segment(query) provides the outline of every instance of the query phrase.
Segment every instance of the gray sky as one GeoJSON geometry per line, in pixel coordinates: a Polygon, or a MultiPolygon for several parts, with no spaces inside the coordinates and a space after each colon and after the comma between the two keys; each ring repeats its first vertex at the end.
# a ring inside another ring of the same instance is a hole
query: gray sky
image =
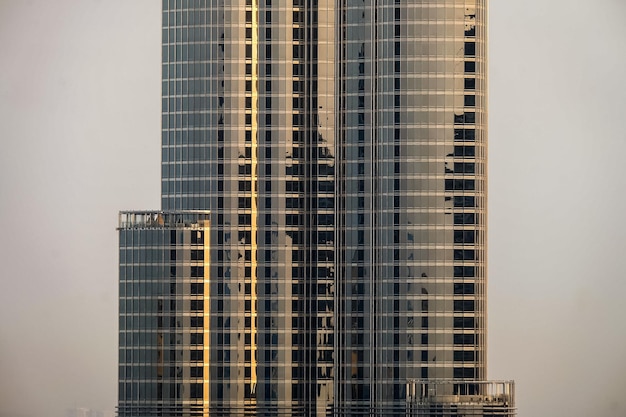
{"type": "MultiPolygon", "coordinates": [[[[160,78],[160,2],[156,0],[0,0],[0,266],[0,417],[63,417],[65,408],[79,406],[111,411],[116,403],[117,353],[117,210],[159,208],[160,78]]],[[[626,3],[622,0],[492,0],[490,14],[490,224],[489,375],[495,379],[516,379],[520,417],[612,417],[626,415],[626,324],[621,306],[626,292],[626,274],[618,266],[626,252],[626,222],[622,221],[626,177],[621,170],[626,149],[626,46],[626,3]]]]}

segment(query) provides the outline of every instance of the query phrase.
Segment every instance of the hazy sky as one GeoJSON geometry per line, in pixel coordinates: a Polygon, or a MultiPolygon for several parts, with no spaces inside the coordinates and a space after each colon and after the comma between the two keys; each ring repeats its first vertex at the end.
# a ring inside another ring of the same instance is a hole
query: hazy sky
{"type": "MultiPolygon", "coordinates": [[[[112,411],[116,402],[117,354],[117,211],[121,209],[159,208],[160,112],[160,0],[0,0],[0,283],[0,417],[63,417],[66,408],[76,406],[112,411]]],[[[626,152],[626,2],[621,0],[492,0],[490,11],[490,193],[489,378],[517,380],[519,417],[613,417],[626,415],[626,323],[624,309],[626,290],[626,244],[624,156],[626,152]]]]}

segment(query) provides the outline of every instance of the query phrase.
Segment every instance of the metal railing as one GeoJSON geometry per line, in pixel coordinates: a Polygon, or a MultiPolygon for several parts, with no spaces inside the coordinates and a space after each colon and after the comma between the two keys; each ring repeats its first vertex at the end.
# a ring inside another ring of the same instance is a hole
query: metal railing
{"type": "Polygon", "coordinates": [[[119,216],[118,229],[148,228],[199,228],[206,227],[210,222],[210,211],[202,210],[170,211],[161,211],[154,210],[150,211],[120,211],[119,216]]]}

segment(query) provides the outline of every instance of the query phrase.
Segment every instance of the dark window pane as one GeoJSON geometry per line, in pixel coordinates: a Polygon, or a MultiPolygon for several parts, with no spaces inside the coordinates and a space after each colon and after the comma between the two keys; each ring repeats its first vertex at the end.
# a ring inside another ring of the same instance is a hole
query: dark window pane
{"type": "Polygon", "coordinates": [[[475,197],[473,196],[454,196],[454,207],[461,208],[472,208],[476,206],[475,201],[475,197]]]}
{"type": "Polygon", "coordinates": [[[454,156],[457,157],[475,157],[475,147],[473,146],[455,146],[454,149],[454,156]]]}
{"type": "Polygon", "coordinates": [[[473,283],[454,283],[454,294],[461,295],[473,295],[475,292],[475,284],[473,283]]]}
{"type": "Polygon", "coordinates": [[[454,378],[463,379],[471,379],[475,377],[475,368],[457,368],[455,367],[453,371],[453,376],[454,378]]]}
{"type": "Polygon", "coordinates": [[[475,304],[474,300],[455,300],[454,303],[454,311],[457,312],[474,312],[475,310],[475,304]]]}
{"type": "Polygon", "coordinates": [[[454,361],[457,362],[471,362],[475,360],[475,352],[471,350],[469,351],[454,351],[454,361]]]}
{"type": "Polygon", "coordinates": [[[473,345],[475,342],[475,335],[473,334],[456,334],[453,336],[454,340],[454,344],[457,345],[473,345]]]}

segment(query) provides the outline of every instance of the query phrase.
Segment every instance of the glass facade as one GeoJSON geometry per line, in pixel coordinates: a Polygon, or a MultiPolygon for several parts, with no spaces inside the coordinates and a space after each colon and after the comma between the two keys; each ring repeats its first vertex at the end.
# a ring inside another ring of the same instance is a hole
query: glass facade
{"type": "Polygon", "coordinates": [[[210,210],[212,222],[205,245],[209,294],[203,322],[212,324],[204,341],[203,403],[212,415],[356,416],[405,414],[410,395],[408,381],[456,381],[456,391],[466,382],[486,379],[486,105],[486,0],[344,0],[163,0],[162,101],[162,207],[163,211],[210,210]]]}
{"type": "Polygon", "coordinates": [[[164,1],[163,6],[163,110],[162,207],[167,210],[211,209],[212,215],[212,281],[226,290],[216,295],[224,309],[218,314],[234,319],[224,333],[232,342],[223,348],[231,359],[218,359],[218,368],[225,371],[215,379],[219,392],[211,402],[228,411],[248,404],[271,414],[308,415],[324,414],[333,397],[334,363],[335,230],[336,46],[335,4],[327,0],[310,1],[164,1]]]}
{"type": "Polygon", "coordinates": [[[123,212],[119,215],[119,367],[118,416],[146,416],[169,415],[205,416],[208,409],[208,386],[205,381],[208,370],[206,358],[211,356],[213,321],[208,313],[216,309],[209,303],[210,286],[209,241],[210,221],[209,212],[123,212]]]}
{"type": "Polygon", "coordinates": [[[337,228],[338,254],[337,335],[337,403],[347,410],[375,410],[376,414],[403,413],[407,380],[432,378],[485,379],[485,195],[486,121],[485,2],[473,0],[441,1],[397,1],[364,3],[360,0],[343,2],[340,10],[342,39],[339,54],[340,124],[338,193],[341,197],[337,228]]]}

